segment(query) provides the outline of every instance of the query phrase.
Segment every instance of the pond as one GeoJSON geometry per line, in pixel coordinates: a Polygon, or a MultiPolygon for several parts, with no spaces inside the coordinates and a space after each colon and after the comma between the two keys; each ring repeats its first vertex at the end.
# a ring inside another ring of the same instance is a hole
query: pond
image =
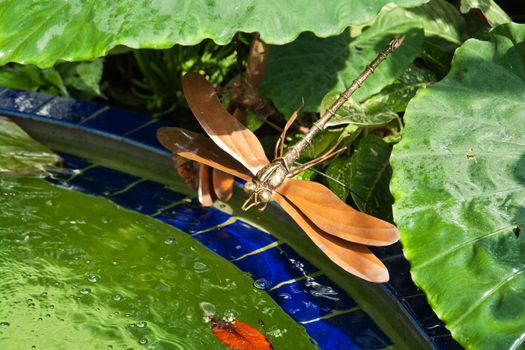
{"type": "Polygon", "coordinates": [[[105,198],[91,196],[55,186],[40,178],[3,176],[0,179],[2,206],[0,213],[0,275],[2,279],[0,290],[0,347],[6,349],[71,349],[72,344],[81,349],[124,349],[139,348],[162,349],[198,349],[221,348],[220,342],[211,334],[209,317],[236,318],[257,327],[259,320],[263,320],[275,349],[314,348],[304,328],[293,321],[266,293],[255,286],[251,278],[186,234],[157,220],[120,207],[105,198]]]}

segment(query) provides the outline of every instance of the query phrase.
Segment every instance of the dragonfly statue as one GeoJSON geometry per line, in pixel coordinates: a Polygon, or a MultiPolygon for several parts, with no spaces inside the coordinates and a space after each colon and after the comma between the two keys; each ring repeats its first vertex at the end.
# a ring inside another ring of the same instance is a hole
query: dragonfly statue
{"type": "MultiPolygon", "coordinates": [[[[246,125],[247,116],[248,112],[267,123],[270,123],[264,117],[274,114],[275,110],[269,102],[261,97],[257,93],[257,89],[261,82],[263,77],[268,55],[269,47],[256,36],[251,43],[247,60],[246,71],[243,79],[243,74],[240,74],[240,79],[232,82],[230,87],[223,91],[229,101],[227,109],[237,119],[242,123],[246,125]]],[[[227,201],[231,198],[233,191],[234,177],[229,174],[202,164],[195,166],[193,162],[174,154],[173,159],[177,172],[181,175],[188,186],[197,190],[199,203],[204,206],[212,206],[216,200],[227,201]]]]}
{"type": "MultiPolygon", "coordinates": [[[[157,132],[157,137],[161,144],[179,156],[198,162],[245,180],[244,190],[249,195],[242,207],[246,211],[254,206],[263,211],[272,200],[279,204],[297,223],[314,243],[334,262],[346,271],[371,282],[386,282],[389,278],[388,269],[366,246],[386,246],[399,240],[399,232],[394,225],[356,210],[345,203],[326,187],[318,183],[293,179],[297,173],[293,166],[303,150],[307,147],[335,113],[387,57],[391,53],[401,45],[404,37],[396,37],[388,43],[386,47],[351,84],[299,142],[284,151],[285,133],[297,115],[297,111],[292,115],[276,145],[276,157],[271,163],[267,158],[261,144],[255,135],[223,107],[213,86],[202,76],[196,73],[187,73],[183,79],[183,90],[190,109],[209,137],[180,128],[160,128],[157,132]]],[[[332,156],[338,151],[330,151],[332,156]]],[[[324,155],[322,160],[331,155],[324,155]]]]}

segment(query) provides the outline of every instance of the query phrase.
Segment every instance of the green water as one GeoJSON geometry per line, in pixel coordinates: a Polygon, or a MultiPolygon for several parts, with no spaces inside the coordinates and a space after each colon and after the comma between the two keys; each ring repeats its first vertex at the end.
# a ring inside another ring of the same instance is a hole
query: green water
{"type": "Polygon", "coordinates": [[[225,348],[213,337],[205,316],[234,317],[257,327],[259,318],[265,322],[275,349],[314,349],[304,329],[293,322],[273,301],[266,293],[255,288],[251,279],[233,266],[185,234],[156,220],[118,207],[110,201],[55,187],[41,179],[4,176],[0,181],[0,350],[37,349],[221,349],[225,348]]]}

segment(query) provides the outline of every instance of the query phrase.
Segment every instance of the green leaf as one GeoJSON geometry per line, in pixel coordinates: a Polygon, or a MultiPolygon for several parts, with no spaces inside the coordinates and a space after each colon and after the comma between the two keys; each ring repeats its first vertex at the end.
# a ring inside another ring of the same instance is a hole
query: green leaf
{"type": "Polygon", "coordinates": [[[440,82],[419,92],[409,104],[405,116],[406,125],[402,142],[395,146],[391,161],[394,171],[391,187],[395,196],[394,217],[400,230],[404,253],[411,265],[411,273],[416,284],[424,290],[432,307],[450,330],[455,339],[465,347],[475,349],[523,349],[525,322],[525,241],[523,235],[516,237],[517,227],[525,228],[525,207],[523,201],[525,186],[525,131],[523,115],[525,108],[525,25],[507,24],[490,31],[490,41],[469,40],[457,50],[450,73],[440,82]]]}
{"type": "MultiPolygon", "coordinates": [[[[388,110],[378,110],[370,113],[364,106],[355,102],[351,97],[336,112],[326,125],[327,127],[350,124],[361,126],[379,126],[387,124],[398,116],[396,113],[388,110]]],[[[336,101],[339,96],[339,92],[333,91],[327,94],[323,99],[321,103],[321,113],[323,113],[336,101]]]]}
{"type": "Polygon", "coordinates": [[[314,170],[310,169],[306,169],[306,170],[300,173],[294,177],[295,179],[300,180],[312,180],[317,174],[314,170]]]}
{"type": "Polygon", "coordinates": [[[364,109],[370,111],[375,111],[388,110],[396,112],[404,112],[408,103],[415,95],[420,88],[424,88],[436,81],[436,75],[430,70],[411,65],[394,83],[386,87],[379,93],[366,100],[363,104],[364,109]]]}
{"type": "Polygon", "coordinates": [[[264,118],[255,116],[251,111],[247,111],[246,118],[246,126],[252,131],[254,131],[261,127],[264,123],[264,118]]]}
{"type": "Polygon", "coordinates": [[[456,7],[449,2],[444,0],[433,0],[427,4],[408,10],[411,15],[422,23],[425,31],[425,38],[421,55],[428,67],[443,76],[450,70],[450,63],[454,50],[468,37],[467,32],[467,25],[465,20],[456,7]]]}
{"type": "Polygon", "coordinates": [[[463,13],[467,13],[473,9],[477,9],[481,11],[491,26],[494,27],[501,24],[508,23],[512,22],[511,18],[499,7],[495,1],[491,0],[461,0],[460,7],[460,11],[463,13]]]}
{"type": "Polygon", "coordinates": [[[432,0],[427,4],[407,10],[407,11],[424,24],[425,37],[431,37],[440,38],[459,46],[463,41],[466,29],[466,24],[464,19],[455,7],[445,0],[432,0]]]}
{"type": "Polygon", "coordinates": [[[393,198],[389,190],[389,186],[392,170],[389,163],[389,159],[391,151],[390,146],[377,136],[372,135],[368,135],[360,141],[359,146],[352,158],[351,163],[351,176],[350,185],[352,198],[359,209],[364,212],[377,217],[388,221],[392,221],[392,210],[393,198]]]}
{"type": "MultiPolygon", "coordinates": [[[[322,131],[312,140],[311,145],[304,150],[301,154],[301,158],[308,158],[312,159],[318,157],[323,153],[338,140],[341,135],[344,131],[344,128],[339,128],[335,129],[326,129],[322,131]]],[[[300,134],[296,134],[292,143],[293,144],[305,135],[300,134]]]]}
{"type": "Polygon", "coordinates": [[[350,25],[365,23],[371,20],[386,3],[393,3],[405,7],[417,6],[429,0],[335,0],[330,2],[302,0],[271,2],[263,0],[242,1],[234,0],[191,0],[169,1],[160,0],[146,1],[66,0],[44,1],[3,0],[0,10],[0,65],[10,62],[32,63],[42,67],[51,67],[57,60],[76,61],[89,60],[106,54],[111,49],[119,45],[135,48],[169,48],[175,44],[194,45],[208,38],[219,44],[228,44],[236,32],[259,32],[263,41],[272,44],[283,44],[293,41],[301,32],[310,31],[321,37],[337,35],[350,25]]]}
{"type": "Polygon", "coordinates": [[[328,176],[338,181],[327,178],[326,182],[330,189],[341,199],[345,201],[350,191],[351,169],[351,157],[342,156],[332,160],[328,166],[325,171],[327,176],[328,176]]]}
{"type": "Polygon", "coordinates": [[[103,68],[103,59],[95,59],[89,62],[75,63],[63,63],[58,65],[57,69],[62,74],[64,82],[67,88],[75,92],[75,96],[88,100],[98,96],[104,96],[100,90],[100,82],[102,78],[103,68]]]}
{"type": "Polygon", "coordinates": [[[371,25],[357,37],[351,37],[347,31],[338,36],[321,39],[309,33],[304,34],[291,44],[273,47],[270,52],[263,82],[259,92],[270,99],[285,116],[290,116],[293,110],[300,104],[303,96],[305,102],[304,111],[318,112],[321,100],[331,90],[343,92],[351,83],[379,53],[390,39],[399,33],[406,36],[403,45],[380,65],[374,74],[366,80],[362,87],[355,92],[353,99],[359,102],[378,92],[401,75],[420,52],[423,36],[422,24],[416,19],[411,19],[407,11],[399,8],[384,10],[371,25]]]}
{"type": "Polygon", "coordinates": [[[53,94],[55,95],[68,96],[68,93],[60,76],[57,71],[52,68],[44,70],[41,70],[35,66],[31,65],[15,65],[13,66],[0,68],[0,86],[14,89],[18,89],[32,91],[38,91],[53,94]]]}
{"type": "Polygon", "coordinates": [[[46,167],[56,164],[60,158],[47,148],[41,145],[32,139],[15,123],[4,117],[0,116],[0,173],[16,173],[31,174],[45,171],[46,167]]]}

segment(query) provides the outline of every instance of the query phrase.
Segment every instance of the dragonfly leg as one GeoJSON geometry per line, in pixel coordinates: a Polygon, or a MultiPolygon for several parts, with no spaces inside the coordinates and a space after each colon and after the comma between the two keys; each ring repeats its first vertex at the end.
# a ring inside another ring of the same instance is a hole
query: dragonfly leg
{"type": "Polygon", "coordinates": [[[288,130],[296,119],[300,110],[303,108],[304,104],[304,98],[302,98],[301,105],[293,112],[291,117],[290,118],[287,122],[275,146],[274,153],[274,159],[282,157],[284,150],[284,143],[286,135],[286,134],[288,130]]]}

